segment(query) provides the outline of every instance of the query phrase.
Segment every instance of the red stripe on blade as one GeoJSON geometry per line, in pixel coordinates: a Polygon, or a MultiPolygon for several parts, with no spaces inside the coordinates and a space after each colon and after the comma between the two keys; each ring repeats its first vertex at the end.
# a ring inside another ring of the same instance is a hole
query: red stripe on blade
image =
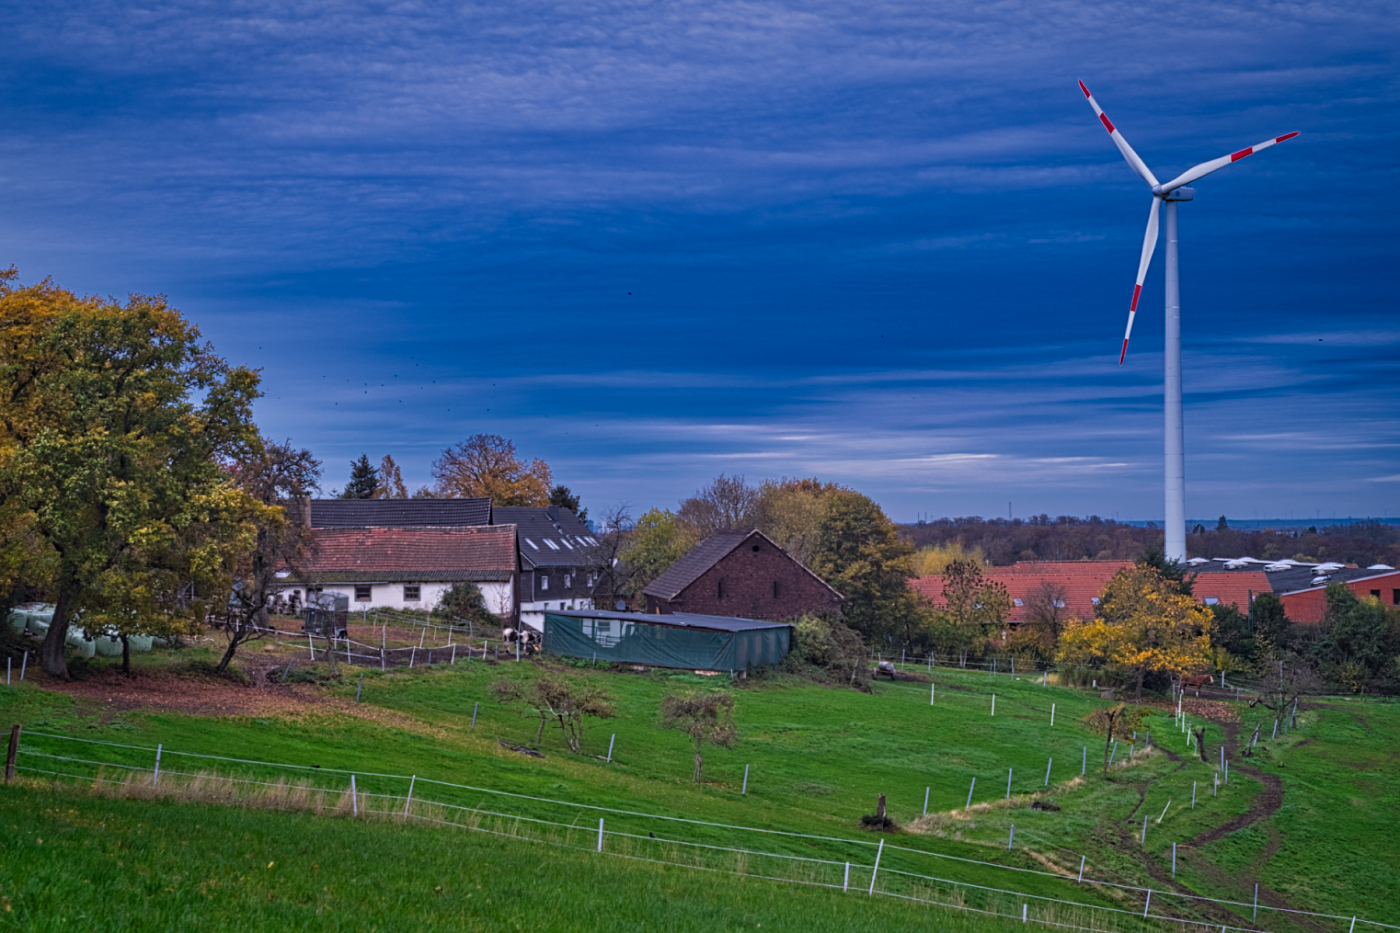
{"type": "Polygon", "coordinates": [[[1230,158],[1232,163],[1252,154],[1254,151],[1253,147],[1250,147],[1231,154],[1230,158]]]}
{"type": "Polygon", "coordinates": [[[1129,339],[1125,338],[1120,355],[1120,366],[1122,366],[1124,362],[1126,356],[1126,352],[1128,344],[1128,340],[1129,339]]]}
{"type": "Polygon", "coordinates": [[[1299,131],[1295,131],[1286,134],[1275,139],[1275,143],[1279,143],[1295,137],[1299,135],[1299,131]]]}
{"type": "Polygon", "coordinates": [[[1138,303],[1142,287],[1141,285],[1135,285],[1130,308],[1130,315],[1134,314],[1138,303]]]}
{"type": "Polygon", "coordinates": [[[1082,80],[1078,82],[1079,87],[1083,93],[1087,98],[1091,98],[1091,94],[1082,80]]]}
{"type": "Polygon", "coordinates": [[[1111,135],[1115,130],[1115,127],[1104,113],[1100,113],[1098,117],[1111,135]]]}

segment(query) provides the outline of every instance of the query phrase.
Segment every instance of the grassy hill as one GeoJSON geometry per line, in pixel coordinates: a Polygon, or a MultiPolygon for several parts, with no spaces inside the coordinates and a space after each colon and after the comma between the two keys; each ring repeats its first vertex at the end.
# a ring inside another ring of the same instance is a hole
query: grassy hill
{"type": "MultiPolygon", "coordinates": [[[[933,704],[926,683],[880,683],[872,696],[779,677],[736,685],[687,673],[563,669],[568,677],[605,686],[616,701],[617,718],[591,723],[579,756],[547,729],[536,759],[501,745],[533,746],[538,721],[493,700],[492,681],[539,676],[538,664],[458,664],[364,673],[361,703],[353,702],[361,671],[351,668],[338,686],[238,686],[147,669],[130,685],[107,673],[67,689],[43,680],[0,690],[0,722],[25,725],[23,767],[120,780],[123,767],[150,769],[158,742],[169,794],[200,771],[263,781],[300,780],[327,790],[325,806],[343,805],[351,771],[368,808],[397,812],[415,774],[415,815],[502,833],[213,806],[198,802],[117,800],[31,786],[0,793],[1,894],[30,920],[102,916],[117,923],[131,907],[131,872],[156,874],[179,853],[196,864],[166,892],[202,905],[211,928],[236,923],[250,894],[205,883],[235,871],[245,836],[273,845],[301,892],[257,921],[286,925],[320,904],[306,880],[334,863],[335,901],[337,916],[372,918],[356,927],[408,925],[391,906],[408,897],[414,924],[580,928],[606,925],[618,910],[642,923],[699,929],[757,924],[850,929],[939,910],[942,925],[1003,923],[907,901],[842,893],[847,861],[851,887],[864,892],[882,838],[879,891],[1018,915],[1080,925],[1107,918],[1117,930],[1142,928],[1143,888],[1154,889],[1151,913],[1268,930],[1340,929],[1345,923],[1270,911],[1271,906],[1400,924],[1400,859],[1388,828],[1399,797],[1400,705],[1334,700],[1304,713],[1299,729],[1241,758],[1231,743],[1231,781],[1212,797],[1215,768],[1192,756],[1165,706],[1143,722],[1157,750],[1120,746],[1108,780],[1101,775],[1103,741],[1082,720],[1105,700],[1038,680],[938,669],[933,704]],[[706,750],[706,784],[690,784],[691,748],[685,735],[659,729],[657,705],[671,691],[733,689],[741,741],[732,749],[706,750]],[[93,821],[145,839],[123,872],[99,871],[92,852],[115,843],[93,821]],[[903,832],[873,835],[857,826],[882,792],[903,832]],[[421,876],[451,877],[452,899],[416,899],[421,876]],[[497,895],[489,912],[462,886],[478,874],[497,895]],[[50,848],[63,827],[63,856],[31,843],[49,824],[50,848]],[[599,817],[607,822],[607,859],[593,853],[599,817]],[[1233,908],[1191,901],[1190,892],[1241,902],[1233,908]],[[42,759],[35,752],[108,763],[106,767],[42,759]],[[758,880],[759,875],[830,885],[832,889],[758,880]],[[1125,886],[1075,884],[1083,856],[1086,879],[1125,886]],[[272,762],[309,768],[294,772],[245,762],[272,762]],[[44,734],[117,744],[84,746],[44,734]],[[1262,905],[1256,922],[1252,904],[1256,880],[1262,905]],[[975,776],[974,808],[963,810],[975,776]]],[[[1207,743],[1242,741],[1259,715],[1236,704],[1202,702],[1193,720],[1210,716],[1207,743]]],[[[150,665],[200,660],[196,648],[150,665]]]]}

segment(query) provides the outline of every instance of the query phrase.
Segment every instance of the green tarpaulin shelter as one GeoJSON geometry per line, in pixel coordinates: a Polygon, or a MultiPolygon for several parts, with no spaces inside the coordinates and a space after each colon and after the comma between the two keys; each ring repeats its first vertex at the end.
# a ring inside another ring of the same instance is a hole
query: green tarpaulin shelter
{"type": "Polygon", "coordinates": [[[654,615],[596,610],[592,611],[545,611],[543,651],[558,655],[661,667],[700,670],[737,671],[781,662],[791,648],[792,625],[739,618],[681,613],[654,615]]]}

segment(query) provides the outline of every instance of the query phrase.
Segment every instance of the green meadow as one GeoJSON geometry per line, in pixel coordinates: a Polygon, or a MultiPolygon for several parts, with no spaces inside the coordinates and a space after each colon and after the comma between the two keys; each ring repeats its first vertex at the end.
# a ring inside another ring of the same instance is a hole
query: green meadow
{"type": "MultiPolygon", "coordinates": [[[[964,905],[1018,921],[1024,904],[1028,918],[1108,930],[1184,927],[1140,918],[1151,888],[1151,914],[1258,930],[1345,930],[1351,918],[1400,925],[1400,848],[1392,843],[1395,813],[1400,804],[1400,704],[1330,698],[1303,711],[1297,729],[1261,743],[1248,758],[1238,747],[1262,715],[1243,704],[1217,704],[1205,734],[1212,762],[1198,759],[1163,701],[1143,722],[1137,742],[1120,741],[1107,779],[1103,737],[1084,722],[1105,700],[1037,679],[936,668],[930,683],[878,682],[872,694],[819,686],[782,674],[736,683],[686,672],[605,670],[553,662],[451,664],[392,671],[345,669],[338,685],[278,688],[296,701],[271,704],[263,716],[218,716],[173,712],[158,703],[119,710],[38,684],[0,687],[0,722],[25,727],[19,784],[0,793],[0,923],[24,928],[167,928],[189,919],[211,929],[236,926],[352,924],[356,929],[410,927],[863,929],[876,923],[927,922],[955,929],[997,926],[1009,920],[927,903],[964,905]],[[557,728],[536,742],[538,718],[494,699],[495,680],[540,677],[541,663],[613,696],[616,716],[587,722],[582,755],[569,752],[557,728]],[[690,783],[692,747],[688,737],[659,727],[661,697],[681,691],[732,690],[740,739],[732,749],[705,748],[705,783],[690,783]],[[319,790],[324,813],[181,792],[198,774],[272,783],[291,780],[319,790]],[[92,778],[144,785],[161,744],[164,791],[130,800],[136,790],[94,792],[92,778]],[[899,831],[874,834],[858,825],[882,793],[899,831]],[[1219,742],[1231,737],[1229,782],[1214,793],[1219,742]],[[360,819],[347,818],[348,786],[355,774],[360,819]],[[867,893],[878,851],[882,898],[867,893]],[[1298,916],[1278,908],[1340,915],[1345,920],[1298,916]],[[606,824],[605,853],[596,853],[599,818],[606,824]],[[1235,906],[1193,901],[1186,894],[1236,901],[1235,906]],[[413,775],[412,820],[401,818],[413,775]],[[542,759],[506,747],[537,747],[542,759]]],[[[143,664],[182,663],[199,651],[153,657],[143,664]]]]}

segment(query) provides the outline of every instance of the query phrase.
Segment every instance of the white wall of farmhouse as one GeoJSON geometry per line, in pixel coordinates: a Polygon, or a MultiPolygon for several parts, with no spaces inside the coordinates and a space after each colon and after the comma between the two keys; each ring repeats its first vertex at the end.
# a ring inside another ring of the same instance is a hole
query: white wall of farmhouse
{"type": "MultiPolygon", "coordinates": [[[[323,593],[346,595],[351,612],[379,609],[391,609],[423,612],[437,607],[445,593],[454,585],[450,582],[389,583],[366,581],[362,583],[331,583],[317,584],[323,593]],[[368,598],[357,598],[357,588],[369,587],[368,598]],[[411,590],[415,585],[418,589],[418,599],[410,599],[411,590]]],[[[487,609],[507,621],[515,610],[514,599],[515,586],[513,581],[478,583],[487,609]]],[[[304,606],[306,599],[306,586],[290,584],[281,587],[281,593],[289,598],[295,591],[298,595],[298,602],[304,606]]]]}

